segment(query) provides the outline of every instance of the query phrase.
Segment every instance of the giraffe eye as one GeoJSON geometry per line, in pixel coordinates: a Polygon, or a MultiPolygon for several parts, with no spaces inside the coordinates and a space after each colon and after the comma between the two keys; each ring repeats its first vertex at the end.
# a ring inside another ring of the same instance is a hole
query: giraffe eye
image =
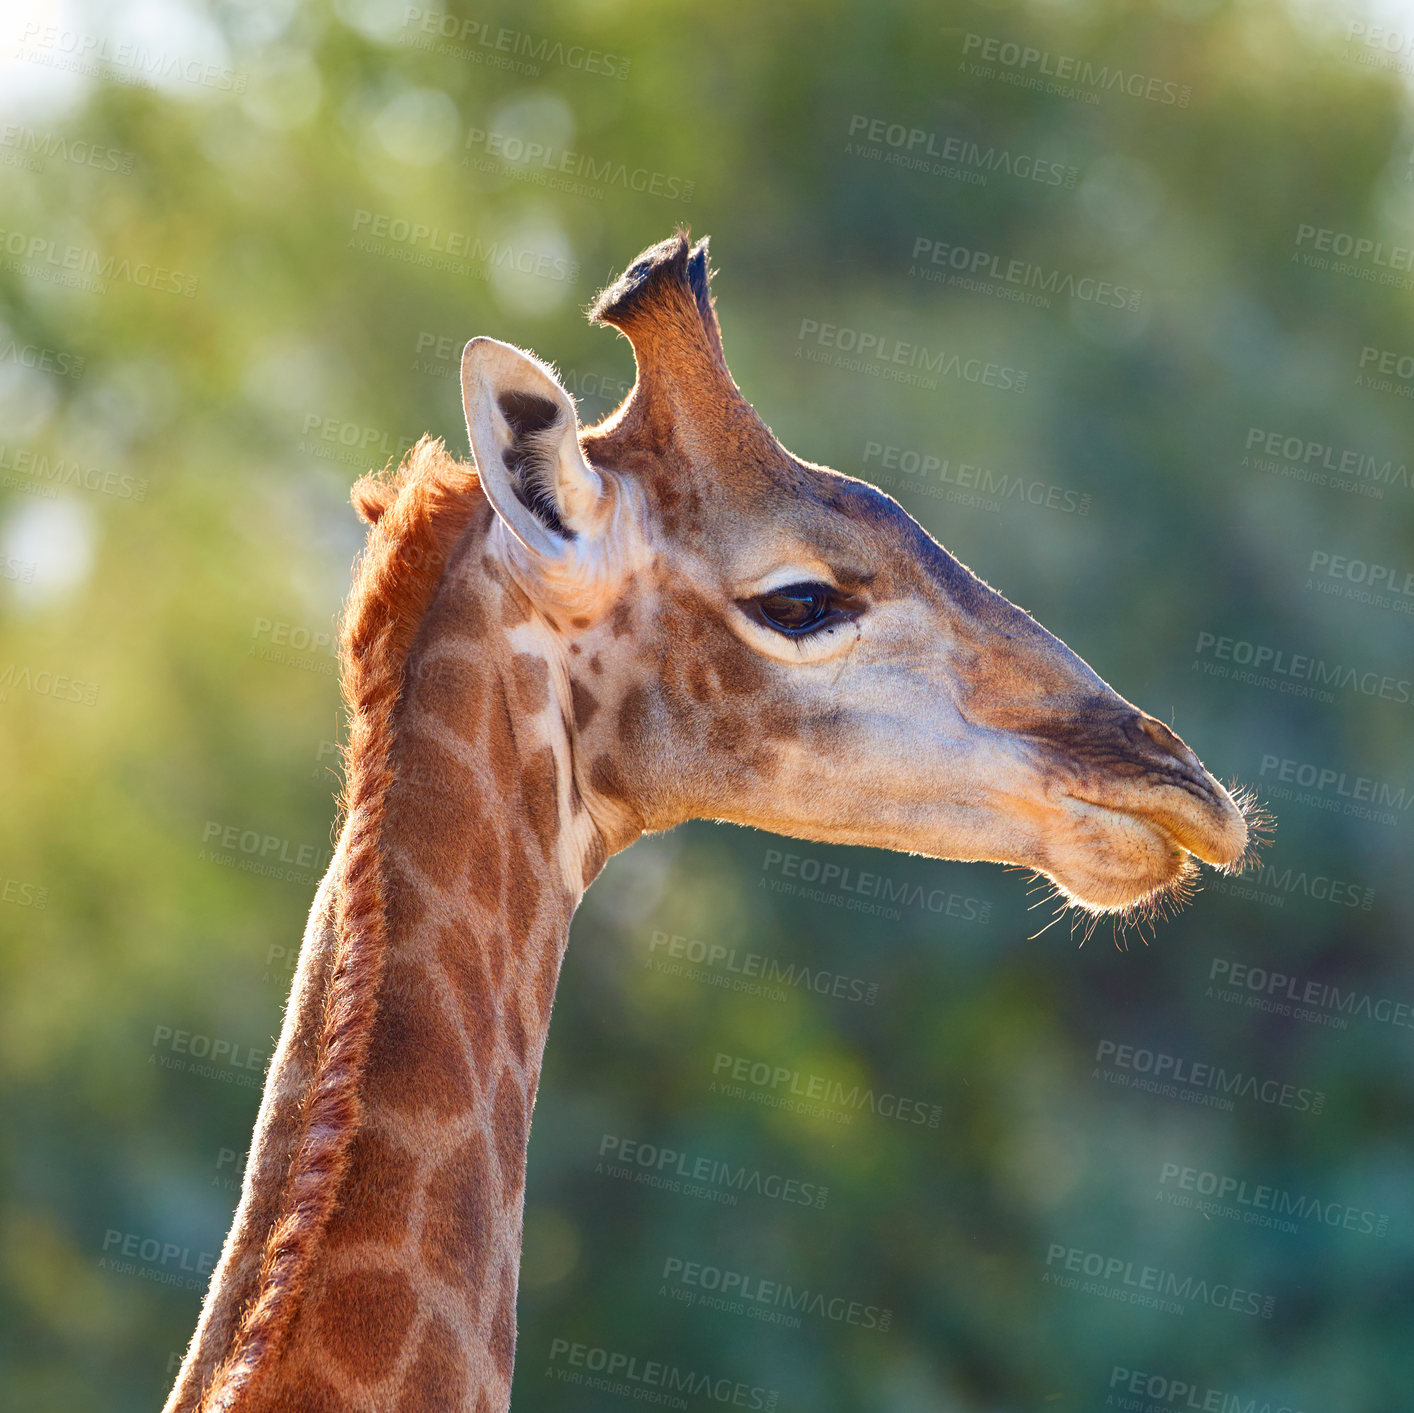
{"type": "Polygon", "coordinates": [[[742,607],[760,622],[789,637],[807,636],[850,615],[840,602],[838,591],[822,583],[802,583],[782,587],[743,602],[742,607]]]}

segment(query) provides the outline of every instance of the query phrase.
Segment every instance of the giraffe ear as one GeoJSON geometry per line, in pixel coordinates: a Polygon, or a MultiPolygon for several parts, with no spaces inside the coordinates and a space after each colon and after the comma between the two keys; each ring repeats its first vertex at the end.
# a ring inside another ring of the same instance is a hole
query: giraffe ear
{"type": "Polygon", "coordinates": [[[498,515],[527,550],[552,560],[564,556],[567,541],[595,532],[604,492],[600,477],[583,459],[578,442],[579,423],[573,402],[552,371],[531,354],[492,338],[478,337],[464,347],[461,369],[463,403],[471,445],[483,487],[498,515]]]}

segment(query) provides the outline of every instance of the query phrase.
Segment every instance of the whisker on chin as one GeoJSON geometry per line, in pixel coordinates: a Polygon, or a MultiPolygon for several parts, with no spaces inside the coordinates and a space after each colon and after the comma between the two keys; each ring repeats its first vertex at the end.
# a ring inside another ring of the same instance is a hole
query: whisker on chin
{"type": "MultiPolygon", "coordinates": [[[[1079,927],[1083,929],[1078,945],[1082,947],[1092,938],[1102,918],[1110,918],[1115,948],[1128,951],[1128,937],[1136,935],[1146,948],[1151,945],[1158,925],[1168,922],[1191,901],[1202,885],[1198,861],[1190,854],[1174,877],[1129,904],[1106,907],[1085,902],[1053,879],[1038,871],[1032,871],[1026,892],[1028,897],[1039,894],[1027,907],[1028,913],[1052,901],[1057,904],[1055,915],[1027,940],[1035,940],[1064,918],[1069,917],[1072,942],[1079,927]]],[[[1242,856],[1231,864],[1214,866],[1220,874],[1235,875],[1254,866],[1272,839],[1276,821],[1251,787],[1235,781],[1223,783],[1247,826],[1248,845],[1242,856]]]]}
{"type": "Polygon", "coordinates": [[[1091,904],[1074,895],[1063,885],[1040,874],[1036,881],[1049,885],[1049,891],[1032,909],[1044,901],[1056,901],[1059,905],[1056,917],[1034,936],[1038,936],[1062,917],[1070,917],[1072,941],[1078,928],[1084,928],[1078,946],[1083,947],[1094,935],[1102,920],[1110,920],[1115,946],[1126,951],[1128,938],[1132,933],[1148,948],[1158,925],[1167,921],[1190,902],[1199,885],[1198,863],[1189,854],[1176,876],[1131,903],[1113,906],[1091,904]]]}
{"type": "Polygon", "coordinates": [[[1254,787],[1235,781],[1223,782],[1232,800],[1246,823],[1248,834],[1248,847],[1238,860],[1218,871],[1230,874],[1238,874],[1256,865],[1260,854],[1271,843],[1276,827],[1275,815],[1258,799],[1254,787]]]}
{"type": "Polygon", "coordinates": [[[1035,933],[1030,936],[1027,940],[1034,941],[1042,935],[1058,922],[1062,920],[1065,915],[1063,911],[1058,911],[1051,919],[1035,933]]]}

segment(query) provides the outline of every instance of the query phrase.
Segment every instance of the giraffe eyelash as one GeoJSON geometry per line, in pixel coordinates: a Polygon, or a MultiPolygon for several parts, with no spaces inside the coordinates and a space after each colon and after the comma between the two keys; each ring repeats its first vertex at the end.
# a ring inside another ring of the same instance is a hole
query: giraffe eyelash
{"type": "Polygon", "coordinates": [[[863,608],[854,597],[830,585],[816,581],[802,581],[782,585],[736,602],[738,606],[756,623],[788,639],[799,641],[811,637],[858,617],[863,608]]]}

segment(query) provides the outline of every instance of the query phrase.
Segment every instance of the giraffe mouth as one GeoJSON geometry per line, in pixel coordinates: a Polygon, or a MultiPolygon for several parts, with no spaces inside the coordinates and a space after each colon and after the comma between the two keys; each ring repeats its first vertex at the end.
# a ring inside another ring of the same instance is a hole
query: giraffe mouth
{"type": "Polygon", "coordinates": [[[1239,870],[1251,855],[1250,817],[1254,812],[1241,794],[1236,799],[1214,781],[1215,790],[1200,797],[1196,791],[1172,789],[1107,799],[1100,791],[1068,791],[1061,801],[1068,828],[1049,850],[1046,871],[1073,902],[1093,912],[1122,913],[1150,907],[1167,898],[1178,902],[1187,896],[1200,861],[1227,873],[1239,870]]]}
{"type": "Polygon", "coordinates": [[[1184,788],[1176,801],[1170,797],[1176,792],[1170,788],[1150,802],[1112,801],[1072,792],[1070,798],[1083,805],[1131,820],[1153,831],[1171,849],[1189,855],[1219,870],[1236,869],[1248,854],[1251,838],[1247,816],[1242,805],[1214,781],[1215,790],[1201,796],[1184,788]]]}

